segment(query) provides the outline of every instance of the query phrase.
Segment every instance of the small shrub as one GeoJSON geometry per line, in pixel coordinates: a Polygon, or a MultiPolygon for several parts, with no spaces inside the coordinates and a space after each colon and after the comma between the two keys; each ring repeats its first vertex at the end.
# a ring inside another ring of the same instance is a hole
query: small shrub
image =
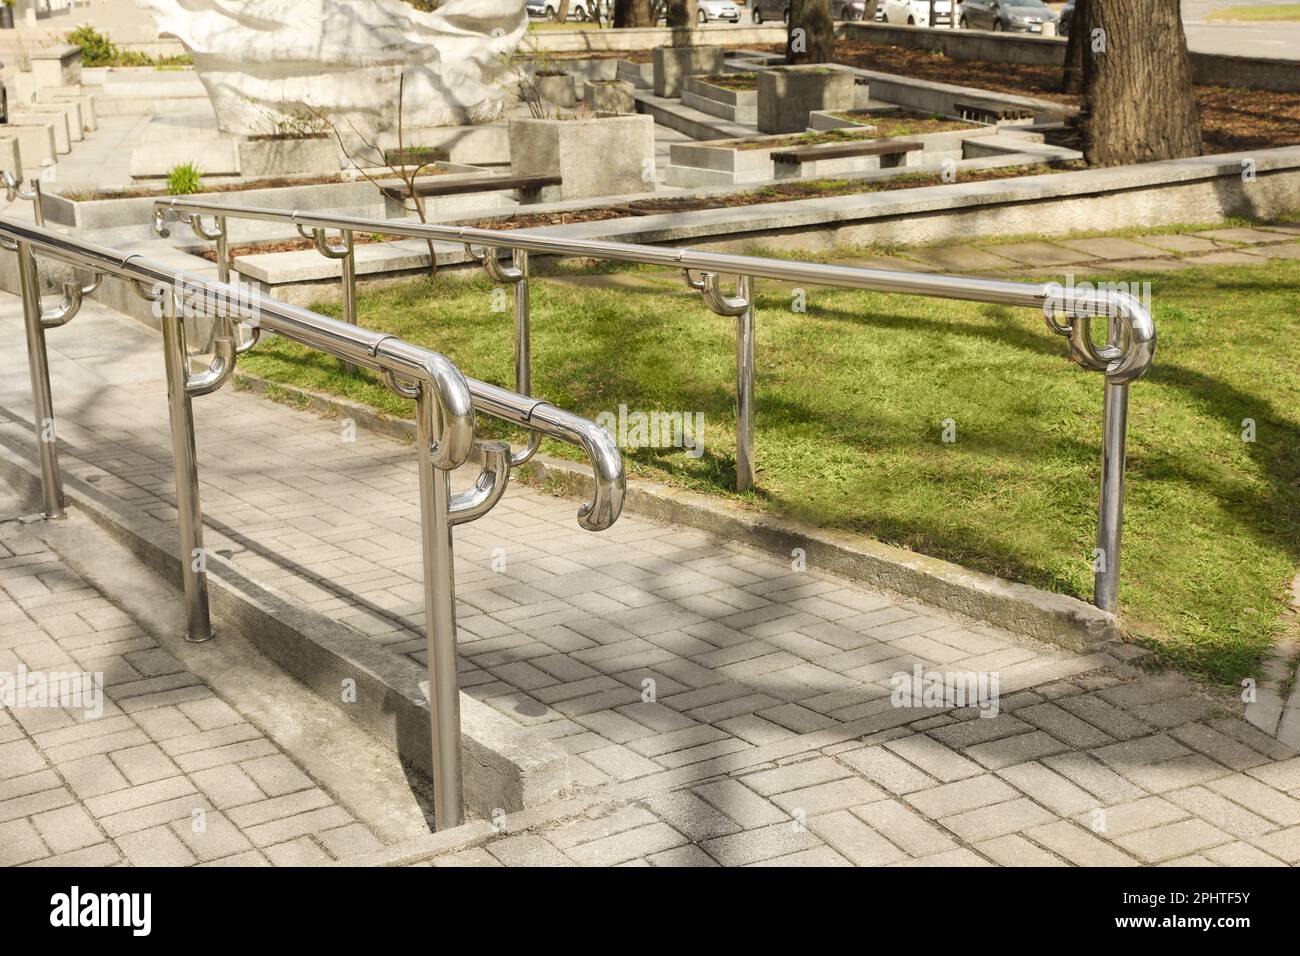
{"type": "Polygon", "coordinates": [[[199,192],[202,187],[201,172],[195,164],[189,162],[174,167],[167,173],[167,193],[171,195],[185,195],[199,192]]]}
{"type": "Polygon", "coordinates": [[[106,66],[115,62],[120,55],[120,51],[107,35],[99,32],[86,23],[65,35],[66,42],[81,47],[84,67],[106,66]]]}

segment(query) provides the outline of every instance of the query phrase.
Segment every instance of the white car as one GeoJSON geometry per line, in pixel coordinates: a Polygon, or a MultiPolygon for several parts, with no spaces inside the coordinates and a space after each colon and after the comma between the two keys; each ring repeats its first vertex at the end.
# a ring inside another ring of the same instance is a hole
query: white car
{"type": "MultiPolygon", "coordinates": [[[[556,12],[560,4],[560,0],[526,0],[526,11],[529,16],[543,18],[547,20],[555,20],[556,12]]],[[[587,21],[597,9],[597,0],[570,0],[568,12],[568,17],[580,21],[587,21]]],[[[608,19],[608,9],[605,9],[605,18],[608,19]]]]}
{"type": "MultiPolygon", "coordinates": [[[[920,26],[930,26],[930,0],[883,0],[881,6],[884,12],[884,21],[893,24],[902,24],[920,26]]],[[[952,21],[952,0],[934,0],[934,26],[949,26],[952,21]]]]}
{"type": "Polygon", "coordinates": [[[702,24],[717,20],[725,20],[738,24],[740,17],[740,9],[732,0],[697,0],[697,21],[702,24]]]}

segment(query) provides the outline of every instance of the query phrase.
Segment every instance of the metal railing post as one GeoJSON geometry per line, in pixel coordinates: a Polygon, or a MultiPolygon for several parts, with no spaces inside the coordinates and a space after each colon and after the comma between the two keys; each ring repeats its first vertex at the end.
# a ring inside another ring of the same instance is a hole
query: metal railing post
{"type": "Polygon", "coordinates": [[[197,644],[212,638],[206,570],[206,553],[203,548],[202,515],[199,491],[192,402],[187,386],[190,376],[183,320],[178,314],[175,289],[167,288],[161,291],[162,312],[161,323],[167,384],[180,544],[181,567],[187,615],[186,640],[197,644]]]}
{"type": "Polygon", "coordinates": [[[17,253],[36,432],[42,479],[43,506],[46,517],[50,519],[62,518],[64,514],[62,483],[58,452],[45,333],[42,323],[42,310],[36,261],[30,243],[18,241],[17,253]]]}
{"type": "Polygon", "coordinates": [[[41,181],[39,175],[32,180],[31,198],[34,204],[34,218],[37,225],[43,227],[45,226],[45,218],[43,209],[41,181]]]}
{"type": "MultiPolygon", "coordinates": [[[[529,278],[529,252],[524,249],[513,249],[512,254],[512,272],[520,276],[514,283],[514,307],[515,333],[514,352],[516,393],[531,397],[531,326],[529,278]]],[[[532,458],[540,447],[542,435],[536,432],[529,434],[528,444],[512,457],[512,466],[522,465],[532,458]]]]}
{"type": "Polygon", "coordinates": [[[744,492],[753,487],[755,479],[754,357],[755,343],[752,289],[753,279],[743,274],[737,278],[736,295],[747,303],[745,310],[736,317],[737,427],[736,490],[744,492]]]}
{"type": "Polygon", "coordinates": [[[354,236],[352,230],[342,230],[343,247],[346,251],[342,258],[342,278],[343,282],[342,297],[344,317],[349,324],[357,325],[356,284],[355,253],[354,236]]]}
{"type": "Polygon", "coordinates": [[[515,249],[512,253],[512,267],[522,275],[521,279],[515,283],[514,292],[515,341],[514,345],[515,377],[516,392],[526,396],[531,395],[531,345],[528,255],[527,250],[515,249]]]}
{"type": "Polygon", "coordinates": [[[215,253],[217,260],[219,282],[230,283],[231,270],[229,251],[229,240],[226,220],[224,216],[216,216],[215,223],[217,234],[215,241],[215,253]]]}
{"type": "Polygon", "coordinates": [[[1128,383],[1115,384],[1108,380],[1104,386],[1102,471],[1094,578],[1094,602],[1102,610],[1114,613],[1118,610],[1126,451],[1126,438],[1128,411],[1128,383]]]}
{"type": "Polygon", "coordinates": [[[461,775],[460,718],[454,575],[452,542],[450,473],[434,466],[432,456],[434,437],[442,431],[434,419],[440,413],[427,385],[420,387],[417,399],[417,434],[426,626],[434,794],[436,827],[440,831],[463,823],[463,797],[461,775]]]}

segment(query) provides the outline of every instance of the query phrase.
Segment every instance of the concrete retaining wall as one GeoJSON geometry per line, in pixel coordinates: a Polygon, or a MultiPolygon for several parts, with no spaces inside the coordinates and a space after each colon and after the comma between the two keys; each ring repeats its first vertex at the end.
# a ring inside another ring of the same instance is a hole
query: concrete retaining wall
{"type": "Polygon", "coordinates": [[[689,31],[689,40],[684,40],[682,32],[665,27],[559,31],[546,30],[530,32],[525,35],[519,47],[521,53],[599,52],[645,50],[668,45],[706,45],[724,43],[728,45],[759,44],[784,44],[786,40],[786,27],[778,23],[764,26],[739,25],[689,31]]]}

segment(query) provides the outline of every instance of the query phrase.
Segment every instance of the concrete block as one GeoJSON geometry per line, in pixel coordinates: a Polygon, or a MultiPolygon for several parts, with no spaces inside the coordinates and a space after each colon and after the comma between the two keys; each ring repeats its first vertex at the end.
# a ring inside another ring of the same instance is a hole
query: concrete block
{"type": "Polygon", "coordinates": [[[338,172],[342,167],[342,158],[334,138],[326,133],[314,136],[290,139],[270,137],[240,137],[237,142],[239,169],[242,176],[275,176],[338,172]]]}
{"type": "Polygon", "coordinates": [[[41,166],[46,160],[53,162],[56,156],[56,143],[53,123],[34,120],[25,120],[12,113],[8,124],[4,127],[5,131],[19,142],[23,161],[33,168],[41,166]]]}
{"type": "Polygon", "coordinates": [[[584,101],[590,109],[600,112],[613,113],[633,113],[637,110],[634,96],[634,84],[624,80],[602,80],[587,82],[584,93],[584,101]]]}
{"type": "Polygon", "coordinates": [[[36,83],[41,87],[73,86],[81,83],[82,53],[80,46],[61,44],[38,49],[30,54],[31,70],[36,83]]]}
{"type": "Polygon", "coordinates": [[[682,95],[682,105],[734,122],[751,124],[757,121],[757,90],[732,89],[709,81],[706,76],[687,77],[682,95]]]}
{"type": "Polygon", "coordinates": [[[810,112],[817,110],[846,110],[854,107],[854,76],[846,71],[814,66],[777,68],[759,73],[758,108],[758,126],[760,131],[768,133],[795,133],[805,131],[808,127],[810,112]]]}
{"type": "Polygon", "coordinates": [[[18,137],[8,132],[0,132],[0,171],[12,171],[17,175],[21,175],[23,167],[20,141],[18,137]]]}
{"type": "Polygon", "coordinates": [[[515,175],[560,175],[563,181],[560,187],[547,187],[555,194],[542,197],[566,199],[619,195],[646,192],[653,187],[654,159],[654,123],[650,116],[638,114],[566,120],[515,119],[509,122],[511,169],[515,175]]]}
{"type": "Polygon", "coordinates": [[[65,111],[20,109],[12,111],[10,117],[10,125],[18,124],[39,123],[49,125],[53,131],[55,151],[60,154],[69,153],[71,146],[71,140],[67,115],[65,111]]]}
{"type": "Polygon", "coordinates": [[[721,46],[689,46],[685,47],[657,47],[652,51],[653,63],[653,88],[656,96],[680,97],[685,81],[688,76],[721,72],[723,67],[723,50],[721,46]]]}
{"type": "Polygon", "coordinates": [[[92,132],[97,129],[97,117],[94,105],[94,96],[72,89],[52,88],[36,90],[34,102],[38,104],[49,103],[74,102],[80,107],[81,121],[84,130],[92,132]]]}
{"type": "Polygon", "coordinates": [[[556,74],[536,73],[533,79],[537,92],[544,104],[561,109],[572,109],[576,104],[577,100],[576,81],[574,76],[566,73],[556,74]]]}

